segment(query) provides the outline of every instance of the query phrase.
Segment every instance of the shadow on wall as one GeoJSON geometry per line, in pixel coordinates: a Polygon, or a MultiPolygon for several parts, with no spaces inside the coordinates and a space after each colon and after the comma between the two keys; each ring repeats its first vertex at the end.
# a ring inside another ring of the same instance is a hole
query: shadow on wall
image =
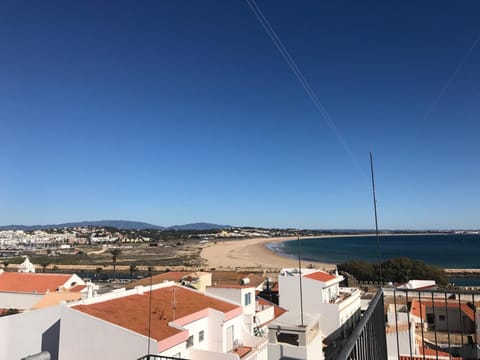
{"type": "Polygon", "coordinates": [[[42,334],[42,351],[48,351],[51,356],[51,360],[58,360],[59,350],[60,328],[60,318],[50,327],[42,334]]]}

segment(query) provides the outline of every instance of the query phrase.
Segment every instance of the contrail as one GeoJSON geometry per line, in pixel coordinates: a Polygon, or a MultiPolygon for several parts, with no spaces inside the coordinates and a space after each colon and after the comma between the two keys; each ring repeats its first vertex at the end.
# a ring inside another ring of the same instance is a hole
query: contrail
{"type": "Polygon", "coordinates": [[[326,109],[321,102],[298,66],[262,12],[254,0],[245,0],[254,14],[278,50],[285,61],[288,65],[303,88],[327,124],[333,132],[345,151],[350,157],[355,166],[362,172],[366,179],[366,176],[355,157],[347,142],[341,133],[326,109]]]}
{"type": "Polygon", "coordinates": [[[468,50],[458,65],[455,70],[444,85],[436,98],[429,107],[424,115],[423,120],[425,121],[433,112],[438,105],[441,99],[444,95],[456,77],[457,75],[468,59],[473,51],[480,41],[480,35],[479,35],[468,50]]]}

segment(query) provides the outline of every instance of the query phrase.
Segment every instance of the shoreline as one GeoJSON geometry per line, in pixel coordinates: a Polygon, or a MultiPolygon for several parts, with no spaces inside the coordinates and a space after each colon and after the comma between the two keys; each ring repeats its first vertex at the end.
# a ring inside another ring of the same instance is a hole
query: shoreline
{"type": "MultiPolygon", "coordinates": [[[[252,268],[263,269],[268,272],[280,270],[282,268],[298,268],[298,259],[289,256],[275,251],[266,245],[275,244],[282,242],[296,240],[298,237],[274,237],[272,238],[252,238],[221,241],[214,244],[211,243],[201,249],[200,255],[209,268],[224,269],[252,268]]],[[[302,266],[308,266],[327,271],[336,269],[336,264],[332,263],[313,261],[302,259],[302,266]]],[[[316,235],[300,237],[300,240],[320,238],[345,237],[368,236],[373,235],[368,233],[366,234],[334,235],[316,235]]]]}
{"type": "MultiPolygon", "coordinates": [[[[241,268],[262,269],[267,272],[276,271],[282,268],[298,268],[298,259],[289,256],[275,251],[267,245],[275,244],[286,241],[296,240],[296,237],[275,237],[273,238],[253,238],[230,240],[213,243],[207,245],[201,249],[200,256],[206,263],[209,268],[222,269],[237,269],[241,268]]],[[[469,275],[480,276],[480,269],[476,268],[443,268],[448,276],[457,275],[469,275]]],[[[337,267],[335,263],[322,262],[306,260],[302,259],[302,267],[312,267],[326,271],[333,270],[337,267]]],[[[375,236],[375,234],[366,233],[366,234],[329,235],[311,236],[300,237],[300,240],[316,238],[353,237],[362,236],[375,236]]],[[[422,234],[380,234],[380,236],[419,235],[433,235],[429,233],[422,234]]]]}
{"type": "MultiPolygon", "coordinates": [[[[262,269],[268,272],[273,271],[277,271],[282,268],[298,268],[298,260],[281,254],[267,247],[266,245],[297,239],[294,237],[279,237],[275,238],[253,238],[223,241],[209,244],[201,250],[200,255],[209,268],[224,269],[236,269],[241,268],[262,269]]],[[[335,264],[326,263],[302,260],[305,266],[311,266],[323,270],[330,270],[335,269],[335,264]]],[[[299,239],[318,238],[318,236],[313,236],[309,237],[303,237],[299,239]]]]}

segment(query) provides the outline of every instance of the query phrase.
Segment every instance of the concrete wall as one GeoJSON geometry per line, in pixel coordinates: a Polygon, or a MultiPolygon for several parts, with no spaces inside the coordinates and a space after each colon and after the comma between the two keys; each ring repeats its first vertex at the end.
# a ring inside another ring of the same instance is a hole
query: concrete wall
{"type": "MultiPolygon", "coordinates": [[[[323,300],[329,300],[329,296],[333,295],[338,296],[340,289],[337,283],[326,290],[322,288],[325,284],[316,280],[303,277],[302,282],[303,308],[306,313],[318,314],[321,316],[320,321],[320,327],[323,334],[326,337],[333,333],[357,313],[361,306],[360,299],[360,293],[357,289],[351,296],[346,298],[341,303],[332,303],[323,300]]],[[[299,279],[298,276],[279,276],[280,306],[292,311],[298,312],[300,308],[299,279]]]]}
{"type": "Polygon", "coordinates": [[[238,288],[216,287],[208,287],[206,291],[207,294],[229,300],[233,302],[242,306],[244,314],[255,314],[256,303],[255,296],[255,288],[253,287],[238,288]],[[245,302],[245,296],[248,292],[250,295],[250,304],[246,305],[245,302]]]}
{"type": "Polygon", "coordinates": [[[11,308],[19,309],[24,310],[30,309],[41,300],[44,296],[43,294],[25,293],[4,292],[0,292],[0,308],[6,309],[11,308]]]}
{"type": "MultiPolygon", "coordinates": [[[[73,360],[96,359],[106,359],[127,360],[136,359],[146,354],[148,345],[148,338],[144,336],[96,318],[81,312],[65,307],[62,312],[60,359],[73,360]]],[[[150,345],[151,353],[155,353],[157,348],[157,342],[150,339],[150,345]]]]}
{"type": "Polygon", "coordinates": [[[52,360],[59,360],[59,342],[57,332],[61,326],[60,320],[62,308],[57,306],[48,308],[0,318],[0,359],[5,360],[18,360],[26,356],[38,353],[42,351],[50,351],[52,354],[52,360]]]}
{"type": "Polygon", "coordinates": [[[391,324],[392,330],[387,332],[386,337],[388,360],[397,360],[399,355],[410,355],[410,343],[412,347],[412,355],[418,354],[418,346],[415,341],[415,327],[413,322],[411,323],[410,328],[410,337],[409,335],[408,326],[405,330],[406,321],[398,324],[400,330],[397,337],[396,327],[395,324],[391,324]],[[397,338],[398,340],[398,347],[397,349],[397,338]],[[398,352],[398,348],[401,351],[398,352]]]}
{"type": "MultiPolygon", "coordinates": [[[[50,351],[53,360],[64,359],[73,360],[96,359],[123,359],[127,360],[136,359],[146,354],[148,345],[147,338],[72,309],[61,306],[56,306],[0,318],[0,359],[17,360],[29,355],[35,354],[44,351],[50,351]]],[[[150,346],[154,354],[156,350],[156,341],[151,341],[150,346]]]]}

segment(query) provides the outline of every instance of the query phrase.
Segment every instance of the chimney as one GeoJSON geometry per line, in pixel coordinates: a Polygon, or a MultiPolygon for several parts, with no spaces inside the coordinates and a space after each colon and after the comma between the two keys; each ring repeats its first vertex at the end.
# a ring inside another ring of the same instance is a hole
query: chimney
{"type": "Polygon", "coordinates": [[[142,295],[144,294],[144,287],[141,285],[137,286],[136,285],[135,289],[137,293],[137,294],[142,295]]]}

